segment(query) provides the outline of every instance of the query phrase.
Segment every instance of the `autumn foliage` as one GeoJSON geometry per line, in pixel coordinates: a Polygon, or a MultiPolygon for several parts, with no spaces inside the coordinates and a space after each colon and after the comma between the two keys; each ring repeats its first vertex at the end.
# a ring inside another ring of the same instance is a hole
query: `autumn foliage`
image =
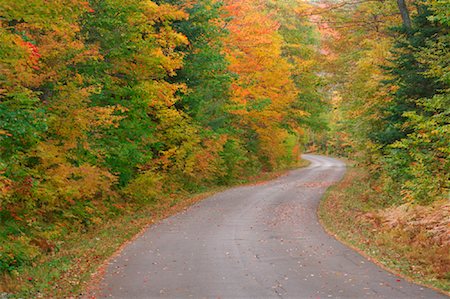
{"type": "Polygon", "coordinates": [[[231,98],[230,112],[238,117],[239,126],[243,131],[243,137],[248,143],[252,142],[259,160],[264,167],[272,169],[286,166],[300,154],[293,150],[300,134],[299,125],[291,120],[293,115],[303,113],[303,111],[291,107],[295,100],[297,91],[291,78],[290,65],[282,55],[283,40],[278,30],[280,25],[266,9],[264,1],[229,1],[226,9],[231,19],[227,27],[230,33],[226,41],[228,55],[230,62],[230,71],[238,75],[238,79],[233,82],[231,98]]]}
{"type": "Polygon", "coordinates": [[[384,193],[391,198],[391,204],[416,204],[427,205],[440,200],[448,200],[450,195],[450,135],[448,130],[449,116],[449,24],[444,12],[449,10],[442,1],[412,1],[407,5],[411,15],[411,29],[403,24],[396,4],[387,2],[380,3],[368,2],[347,6],[346,9],[336,10],[324,17],[330,21],[330,27],[334,32],[334,38],[326,43],[334,55],[328,57],[327,63],[335,93],[340,100],[335,107],[333,130],[329,136],[329,150],[351,157],[369,168],[373,177],[378,179],[384,193]]]}
{"type": "MultiPolygon", "coordinates": [[[[302,109],[298,77],[302,73],[285,52],[288,41],[281,30],[284,21],[268,1],[220,1],[206,0],[191,1],[107,0],[66,0],[60,1],[19,0],[0,3],[0,272],[18,276],[21,267],[34,263],[41,255],[57,249],[57,242],[72,231],[88,230],[108,218],[119,215],[125,208],[133,210],[144,204],[153,204],[177,193],[194,193],[211,186],[236,183],[260,172],[284,168],[297,163],[303,133],[307,125],[299,120],[309,114],[302,109]]],[[[305,39],[298,47],[310,48],[312,41],[305,39]]],[[[305,36],[311,33],[313,28],[304,26],[305,36]]],[[[294,1],[289,3],[294,8],[300,4],[294,1]]],[[[304,80],[305,91],[311,81],[304,80]]],[[[312,76],[312,71],[304,71],[305,75],[312,76]]]]}
{"type": "Polygon", "coordinates": [[[376,182],[376,191],[384,194],[391,205],[407,203],[425,205],[448,200],[450,187],[449,77],[449,19],[446,1],[406,1],[411,11],[411,28],[402,24],[395,1],[317,2],[308,3],[300,0],[86,0],[2,0],[0,4],[0,293],[2,278],[18,279],[23,268],[36,265],[42,257],[58,250],[64,238],[74,232],[87,232],[110,219],[183,195],[198,193],[214,186],[237,184],[262,172],[284,169],[296,165],[301,149],[307,146],[351,158],[366,166],[376,182]]]}

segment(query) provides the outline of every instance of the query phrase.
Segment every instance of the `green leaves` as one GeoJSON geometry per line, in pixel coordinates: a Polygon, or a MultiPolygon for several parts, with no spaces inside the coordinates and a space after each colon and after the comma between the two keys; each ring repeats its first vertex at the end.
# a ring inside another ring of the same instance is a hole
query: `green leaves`
{"type": "MultiPolygon", "coordinates": [[[[449,28],[442,15],[445,6],[438,1],[417,4],[417,13],[413,14],[413,27],[407,30],[403,27],[397,27],[388,31],[359,29],[367,34],[351,47],[347,49],[348,53],[342,53],[341,57],[351,68],[344,75],[344,81],[338,76],[336,82],[342,85],[341,90],[342,100],[337,106],[340,119],[340,128],[351,134],[351,140],[356,142],[355,156],[368,165],[375,176],[380,178],[387,194],[393,198],[426,205],[449,196],[450,151],[449,128],[450,116],[449,87],[449,28]]],[[[354,38],[352,29],[340,31],[347,34],[345,41],[354,38]]],[[[360,4],[355,10],[363,9],[366,4],[360,4]]]]}
{"type": "Polygon", "coordinates": [[[406,162],[401,169],[404,173],[401,177],[405,178],[400,181],[404,197],[412,201],[423,203],[429,203],[441,198],[444,199],[448,197],[450,190],[450,108],[450,96],[448,93],[444,95],[437,95],[430,99],[423,99],[419,103],[426,113],[420,114],[414,111],[408,112],[404,114],[408,121],[405,124],[411,132],[408,136],[392,144],[387,154],[392,158],[394,162],[400,158],[406,162]],[[401,152],[403,156],[394,155],[395,152],[401,152]]]}
{"type": "MultiPolygon", "coordinates": [[[[316,71],[312,64],[314,48],[311,28],[289,11],[299,4],[292,1],[279,18],[283,24],[282,30],[276,16],[277,10],[263,0],[255,4],[247,0],[242,6],[247,14],[237,8],[239,1],[129,0],[64,0],[60,1],[18,0],[1,3],[0,42],[0,210],[15,215],[12,221],[19,227],[28,227],[27,218],[52,232],[58,227],[88,229],[104,220],[111,211],[104,207],[126,202],[133,207],[156,203],[175,193],[196,192],[212,185],[224,185],[244,180],[260,171],[286,167],[297,162],[300,137],[308,122],[302,120],[308,115],[313,120],[320,104],[316,71]]],[[[33,237],[41,242],[40,228],[29,228],[22,238],[6,233],[3,239],[14,238],[13,248],[0,248],[0,253],[13,257],[0,266],[3,270],[31,264],[44,251],[32,245],[33,237]]]]}

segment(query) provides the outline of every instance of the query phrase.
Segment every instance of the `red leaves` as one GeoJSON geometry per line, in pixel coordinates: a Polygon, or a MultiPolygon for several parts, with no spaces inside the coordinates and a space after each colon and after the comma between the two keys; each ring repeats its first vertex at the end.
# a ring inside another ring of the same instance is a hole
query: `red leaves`
{"type": "Polygon", "coordinates": [[[88,13],[94,13],[95,11],[95,10],[91,8],[88,1],[85,1],[80,3],[83,8],[85,8],[88,13]]]}
{"type": "Polygon", "coordinates": [[[30,176],[26,176],[22,181],[18,182],[14,185],[14,190],[18,195],[26,197],[31,196],[31,192],[33,184],[33,178],[30,176]]]}
{"type": "Polygon", "coordinates": [[[21,40],[19,44],[23,47],[28,49],[26,50],[30,53],[29,54],[28,60],[31,65],[31,69],[32,68],[36,70],[38,70],[41,68],[37,65],[39,61],[39,60],[41,57],[41,55],[37,46],[32,43],[27,41],[21,40]]]}

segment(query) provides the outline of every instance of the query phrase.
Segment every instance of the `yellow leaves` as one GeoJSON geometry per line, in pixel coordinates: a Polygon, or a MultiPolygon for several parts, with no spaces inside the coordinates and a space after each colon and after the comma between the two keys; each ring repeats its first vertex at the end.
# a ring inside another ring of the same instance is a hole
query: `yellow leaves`
{"type": "Polygon", "coordinates": [[[115,115],[115,113],[123,113],[127,111],[127,109],[119,105],[114,106],[100,107],[91,107],[87,109],[88,117],[91,121],[89,125],[90,130],[94,130],[100,127],[118,127],[120,121],[126,117],[122,115],[115,115]]]}
{"type": "MultiPolygon", "coordinates": [[[[314,59],[306,59],[298,57],[294,57],[290,58],[293,59],[292,65],[294,69],[291,71],[297,74],[307,73],[308,72],[316,67],[317,63],[318,62],[314,59]]],[[[301,46],[302,45],[298,46],[301,47],[301,46]]]]}
{"type": "MultiPolygon", "coordinates": [[[[162,48],[157,48],[153,50],[150,54],[153,59],[158,58],[158,68],[164,70],[164,74],[166,74],[169,76],[176,76],[176,70],[181,69],[183,62],[183,56],[175,51],[174,52],[175,46],[166,49],[162,48]]],[[[145,63],[143,66],[146,67],[145,63]]]]}
{"type": "Polygon", "coordinates": [[[75,148],[79,142],[86,140],[88,132],[96,131],[100,128],[111,127],[117,127],[124,116],[122,115],[127,109],[119,105],[102,107],[89,107],[89,96],[96,88],[83,88],[77,87],[77,84],[81,84],[82,80],[81,76],[74,76],[72,83],[59,87],[59,94],[52,102],[49,108],[52,113],[48,120],[49,127],[50,131],[58,136],[62,140],[64,140],[64,146],[66,149],[75,148]]]}
{"type": "Polygon", "coordinates": [[[277,168],[278,164],[278,159],[286,154],[283,144],[288,136],[288,134],[286,130],[274,127],[268,127],[266,128],[257,128],[256,131],[258,135],[258,139],[261,143],[261,154],[267,158],[269,163],[273,168],[277,168]]]}
{"type": "Polygon", "coordinates": [[[149,21],[154,19],[155,18],[151,16],[154,16],[159,15],[159,6],[155,2],[148,0],[146,0],[141,2],[141,7],[144,13],[147,17],[149,21]]]}
{"type": "Polygon", "coordinates": [[[11,191],[13,184],[13,182],[9,179],[3,175],[4,174],[0,172],[0,205],[4,199],[5,200],[11,195],[11,191]]]}
{"type": "Polygon", "coordinates": [[[160,4],[158,9],[159,13],[159,17],[161,21],[173,21],[186,19],[188,18],[188,14],[182,10],[179,9],[172,5],[168,4],[160,4]]]}
{"type": "Polygon", "coordinates": [[[141,82],[147,80],[162,79],[168,76],[174,76],[177,70],[181,68],[183,63],[183,54],[176,50],[177,47],[188,43],[187,38],[173,29],[170,25],[170,22],[187,18],[186,13],[171,5],[165,4],[158,5],[151,1],[132,1],[133,5],[140,5],[128,17],[129,26],[134,29],[129,31],[133,34],[131,38],[134,45],[134,52],[131,60],[123,60],[123,57],[117,57],[114,65],[117,73],[122,73],[131,74],[141,82]]]}
{"type": "Polygon", "coordinates": [[[174,31],[171,27],[167,26],[166,26],[162,28],[161,27],[157,36],[157,42],[161,47],[161,48],[165,50],[167,56],[167,51],[171,50],[173,51],[176,47],[181,45],[185,45],[189,43],[187,38],[183,35],[174,31]]]}
{"type": "Polygon", "coordinates": [[[162,197],[163,177],[160,175],[152,171],[146,171],[143,173],[138,175],[138,177],[131,181],[128,185],[123,191],[123,193],[135,201],[141,203],[150,202],[162,197]]]}
{"type": "Polygon", "coordinates": [[[223,149],[223,147],[227,140],[227,136],[221,136],[218,138],[206,138],[202,140],[198,139],[190,141],[186,141],[179,146],[163,152],[158,162],[159,167],[165,170],[169,170],[170,169],[190,178],[190,180],[200,183],[204,180],[212,179],[223,174],[222,161],[219,154],[223,149]]]}
{"type": "Polygon", "coordinates": [[[72,65],[99,57],[96,47],[87,47],[78,36],[80,29],[78,23],[80,17],[89,7],[84,5],[80,5],[80,1],[70,0],[53,2],[50,4],[43,0],[16,0],[3,5],[5,21],[1,23],[0,34],[0,51],[1,55],[0,70],[0,75],[5,76],[7,84],[17,89],[21,86],[29,88],[35,88],[46,82],[57,82],[68,75],[67,65],[72,65]],[[14,23],[14,30],[6,30],[2,29],[10,26],[7,22],[14,23]],[[8,48],[15,51],[4,51],[8,48]]]}
{"type": "MultiPolygon", "coordinates": [[[[259,149],[258,155],[265,158],[270,167],[277,168],[280,164],[280,160],[286,153],[286,149],[283,144],[288,135],[287,131],[281,127],[292,122],[286,121],[295,115],[301,117],[305,115],[302,111],[297,111],[291,107],[295,100],[298,92],[291,78],[291,70],[296,69],[282,57],[283,40],[278,31],[280,24],[267,11],[264,1],[235,1],[229,0],[226,9],[232,18],[227,27],[231,34],[225,40],[227,52],[230,63],[229,69],[240,77],[232,85],[232,100],[234,105],[230,105],[231,113],[239,117],[239,125],[249,128],[257,134],[259,149]]],[[[294,123],[292,128],[298,127],[294,123]]]]}
{"type": "Polygon", "coordinates": [[[450,41],[450,36],[447,34],[440,37],[434,40],[428,42],[427,47],[423,48],[417,56],[417,60],[428,67],[428,70],[424,73],[431,78],[442,78],[439,80],[445,83],[450,83],[450,66],[448,62],[450,59],[450,50],[448,49],[448,45],[450,41]]]}
{"type": "Polygon", "coordinates": [[[2,88],[5,92],[17,88],[17,85],[22,85],[34,87],[39,83],[36,79],[32,65],[28,58],[31,54],[31,50],[18,35],[14,34],[2,27],[7,25],[5,24],[1,23],[0,32],[0,70],[1,84],[2,88]]]}
{"type": "Polygon", "coordinates": [[[216,138],[214,137],[201,139],[199,135],[200,128],[191,123],[190,119],[185,115],[173,107],[166,107],[162,105],[155,107],[155,115],[158,119],[156,138],[164,144],[164,149],[159,154],[159,158],[152,162],[159,170],[186,176],[195,181],[212,178],[216,174],[220,172],[220,161],[219,152],[223,149],[223,144],[227,141],[225,137],[216,138]]]}
{"type": "Polygon", "coordinates": [[[57,146],[51,143],[40,143],[34,151],[29,155],[39,157],[41,166],[36,169],[40,170],[44,170],[59,164],[64,164],[65,162],[64,152],[57,146]]]}
{"type": "Polygon", "coordinates": [[[116,180],[115,176],[111,174],[106,170],[86,163],[76,166],[72,165],[67,159],[65,150],[61,147],[47,142],[48,143],[41,143],[33,154],[40,159],[40,164],[38,170],[45,174],[45,180],[41,181],[36,191],[37,198],[45,199],[55,206],[60,206],[65,205],[67,201],[86,199],[92,199],[98,194],[109,194],[112,186],[116,180]]]}
{"type": "Polygon", "coordinates": [[[178,100],[178,99],[175,95],[176,92],[186,92],[186,86],[182,84],[175,84],[169,83],[165,81],[158,81],[145,81],[138,85],[133,88],[139,94],[140,98],[139,100],[146,104],[148,106],[151,113],[157,113],[157,109],[163,109],[163,107],[170,107],[174,105],[178,100]]]}
{"type": "Polygon", "coordinates": [[[13,136],[6,130],[0,129],[0,135],[13,136]]]}
{"type": "Polygon", "coordinates": [[[171,149],[175,147],[184,146],[189,146],[189,144],[194,144],[199,142],[198,129],[192,125],[186,115],[172,107],[168,108],[162,107],[156,111],[156,116],[159,121],[157,128],[157,132],[158,139],[162,141],[171,149]]]}
{"type": "Polygon", "coordinates": [[[434,11],[434,15],[430,17],[429,16],[430,20],[437,21],[441,23],[446,25],[450,25],[450,12],[449,14],[450,9],[450,5],[448,1],[446,0],[430,0],[429,2],[430,4],[430,8],[434,11]]]}
{"type": "Polygon", "coordinates": [[[228,136],[223,135],[216,139],[206,139],[202,141],[201,149],[198,150],[194,156],[193,160],[193,164],[194,168],[192,174],[196,180],[216,178],[217,177],[224,174],[221,165],[222,160],[219,154],[223,149],[224,146],[228,139],[228,136]]]}
{"type": "Polygon", "coordinates": [[[141,6],[143,13],[145,17],[145,21],[149,21],[153,23],[157,22],[161,22],[163,23],[167,21],[171,22],[174,21],[186,19],[189,16],[185,12],[172,5],[168,4],[158,4],[152,1],[148,0],[141,1],[141,6]]]}
{"type": "Polygon", "coordinates": [[[58,193],[71,199],[84,199],[93,198],[99,192],[104,194],[110,192],[112,184],[115,182],[115,177],[106,170],[103,170],[95,166],[87,164],[83,164],[78,167],[62,165],[50,172],[57,186],[58,193]]]}

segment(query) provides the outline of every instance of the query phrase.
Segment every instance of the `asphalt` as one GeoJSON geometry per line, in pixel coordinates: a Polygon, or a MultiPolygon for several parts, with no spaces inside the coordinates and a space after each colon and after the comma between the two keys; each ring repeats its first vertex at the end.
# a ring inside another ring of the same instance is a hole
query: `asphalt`
{"type": "Polygon", "coordinates": [[[450,298],[432,290],[408,282],[403,279],[383,270],[356,252],[343,245],[325,232],[318,221],[316,212],[319,201],[328,187],[341,179],[345,172],[345,164],[338,160],[316,155],[303,155],[312,163],[309,167],[292,171],[287,176],[259,185],[237,187],[215,195],[193,206],[184,212],[166,219],[150,228],[140,237],[125,248],[109,265],[95,297],[100,298],[280,298],[389,298],[397,299],[426,298],[450,298]]]}

